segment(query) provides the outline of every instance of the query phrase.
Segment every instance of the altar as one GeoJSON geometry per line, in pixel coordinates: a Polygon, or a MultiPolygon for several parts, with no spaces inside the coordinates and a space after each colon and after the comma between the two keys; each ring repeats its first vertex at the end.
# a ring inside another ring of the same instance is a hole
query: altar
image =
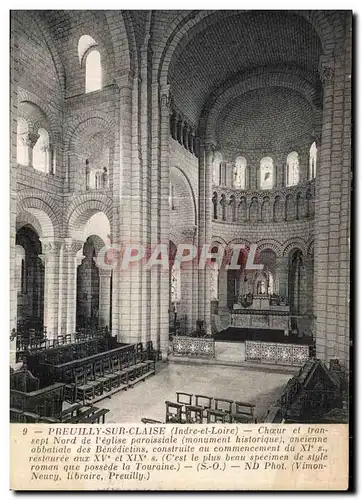
{"type": "Polygon", "coordinates": [[[246,328],[256,328],[282,330],[288,335],[290,328],[290,314],[289,307],[283,300],[272,300],[269,295],[263,294],[257,295],[247,294],[239,297],[238,303],[234,304],[231,314],[231,326],[246,328]]]}

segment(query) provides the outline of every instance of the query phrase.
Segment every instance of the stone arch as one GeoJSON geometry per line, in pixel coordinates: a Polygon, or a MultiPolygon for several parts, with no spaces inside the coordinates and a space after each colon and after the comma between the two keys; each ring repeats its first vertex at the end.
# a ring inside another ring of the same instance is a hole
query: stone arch
{"type": "Polygon", "coordinates": [[[300,250],[305,257],[306,253],[306,245],[305,241],[301,238],[300,237],[296,237],[288,240],[283,244],[283,256],[289,256],[290,252],[296,250],[300,250]]]}
{"type": "Polygon", "coordinates": [[[307,256],[311,257],[314,256],[314,239],[311,239],[307,244],[307,256]]]}
{"type": "Polygon", "coordinates": [[[274,239],[262,239],[257,242],[257,246],[258,252],[262,252],[264,250],[272,250],[276,255],[278,257],[282,256],[283,252],[283,248],[281,243],[274,239]]]}
{"type": "Polygon", "coordinates": [[[88,235],[87,240],[90,239],[92,242],[93,243],[96,254],[97,257],[99,252],[106,244],[106,242],[100,236],[96,234],[93,234],[89,236],[88,235]]]}
{"type": "Polygon", "coordinates": [[[30,214],[30,218],[34,223],[34,217],[37,222],[37,228],[40,232],[39,237],[52,239],[60,236],[61,228],[60,222],[62,217],[58,202],[52,196],[34,189],[25,189],[18,192],[17,208],[17,212],[23,219],[24,215],[24,212],[30,214]]]}
{"type": "Polygon", "coordinates": [[[77,240],[83,241],[83,237],[84,227],[88,220],[95,214],[102,211],[107,217],[112,229],[112,199],[103,193],[84,193],[73,200],[66,211],[66,232],[68,237],[71,237],[77,240]]]}
{"type": "Polygon", "coordinates": [[[22,211],[17,214],[16,219],[16,231],[17,231],[23,227],[23,226],[28,225],[32,226],[36,232],[40,235],[42,234],[42,227],[40,222],[37,217],[33,214],[29,212],[25,211],[22,211]]]}
{"type": "Polygon", "coordinates": [[[75,153],[74,148],[77,141],[86,131],[94,131],[94,133],[101,132],[107,133],[110,142],[112,142],[110,138],[114,135],[116,128],[116,124],[114,120],[109,118],[103,113],[97,113],[97,116],[94,116],[93,111],[88,112],[83,114],[73,123],[69,125],[65,134],[64,143],[68,145],[68,149],[69,153],[75,153]]]}
{"type": "Polygon", "coordinates": [[[18,110],[21,103],[25,101],[35,104],[40,110],[43,114],[47,122],[50,127],[52,135],[56,138],[59,143],[60,139],[60,122],[59,115],[55,114],[53,108],[44,100],[40,98],[34,93],[19,86],[17,96],[18,110]]]}

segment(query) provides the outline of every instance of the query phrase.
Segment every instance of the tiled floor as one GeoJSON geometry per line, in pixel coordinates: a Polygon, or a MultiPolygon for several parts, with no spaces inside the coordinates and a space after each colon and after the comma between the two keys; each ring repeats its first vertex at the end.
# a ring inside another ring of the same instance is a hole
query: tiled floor
{"type": "Polygon", "coordinates": [[[139,423],[143,417],[164,421],[165,417],[165,400],[176,401],[176,391],[183,391],[194,394],[201,394],[216,397],[222,397],[256,404],[256,416],[260,418],[265,414],[268,408],[280,395],[291,374],[258,371],[254,370],[251,371],[232,366],[193,365],[166,363],[159,363],[156,368],[156,375],[138,384],[133,388],[116,394],[110,399],[106,399],[96,405],[99,407],[111,409],[106,418],[106,423],[135,422],[139,423]]]}

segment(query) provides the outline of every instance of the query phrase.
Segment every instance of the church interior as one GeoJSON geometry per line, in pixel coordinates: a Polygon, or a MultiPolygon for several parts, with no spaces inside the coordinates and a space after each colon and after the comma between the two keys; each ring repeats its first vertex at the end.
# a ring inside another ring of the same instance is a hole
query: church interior
{"type": "Polygon", "coordinates": [[[51,11],[11,11],[10,66],[10,416],[11,422],[189,422],[339,422],[347,420],[348,408],[350,267],[352,18],[350,11],[117,10],[51,11]],[[147,254],[162,244],[167,250],[167,265],[149,265],[134,254],[141,251],[147,254]],[[208,249],[204,268],[195,259],[179,263],[179,250],[185,248],[208,249]],[[130,266],[115,265],[104,249],[122,249],[132,247],[130,266]],[[239,248],[236,269],[230,265],[231,248],[239,248]]]}

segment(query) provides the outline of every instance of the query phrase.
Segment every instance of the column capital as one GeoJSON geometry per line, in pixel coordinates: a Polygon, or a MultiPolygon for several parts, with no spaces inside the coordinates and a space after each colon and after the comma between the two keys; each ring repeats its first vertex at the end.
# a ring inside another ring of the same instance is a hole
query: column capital
{"type": "Polygon", "coordinates": [[[190,226],[192,227],[184,228],[182,231],[182,235],[188,240],[194,241],[194,238],[196,234],[197,226],[190,226]]]}
{"type": "Polygon", "coordinates": [[[65,238],[64,241],[64,251],[67,253],[72,253],[76,254],[79,250],[81,250],[84,244],[84,241],[72,239],[73,238],[65,238]]]}
{"type": "Polygon", "coordinates": [[[203,145],[204,149],[206,153],[210,153],[210,152],[214,153],[216,150],[217,149],[215,143],[211,142],[205,142],[203,145]]]}
{"type": "Polygon", "coordinates": [[[335,66],[334,59],[333,57],[325,56],[321,56],[319,60],[319,72],[320,76],[323,86],[327,86],[333,83],[335,71],[335,66]]]}
{"type": "Polygon", "coordinates": [[[37,142],[39,138],[40,137],[38,133],[30,132],[29,132],[25,135],[24,136],[24,141],[27,146],[31,148],[33,148],[37,142]]]}
{"type": "Polygon", "coordinates": [[[58,239],[41,238],[40,240],[42,245],[42,255],[44,256],[51,253],[55,253],[60,252],[63,242],[62,240],[58,239]]]}

